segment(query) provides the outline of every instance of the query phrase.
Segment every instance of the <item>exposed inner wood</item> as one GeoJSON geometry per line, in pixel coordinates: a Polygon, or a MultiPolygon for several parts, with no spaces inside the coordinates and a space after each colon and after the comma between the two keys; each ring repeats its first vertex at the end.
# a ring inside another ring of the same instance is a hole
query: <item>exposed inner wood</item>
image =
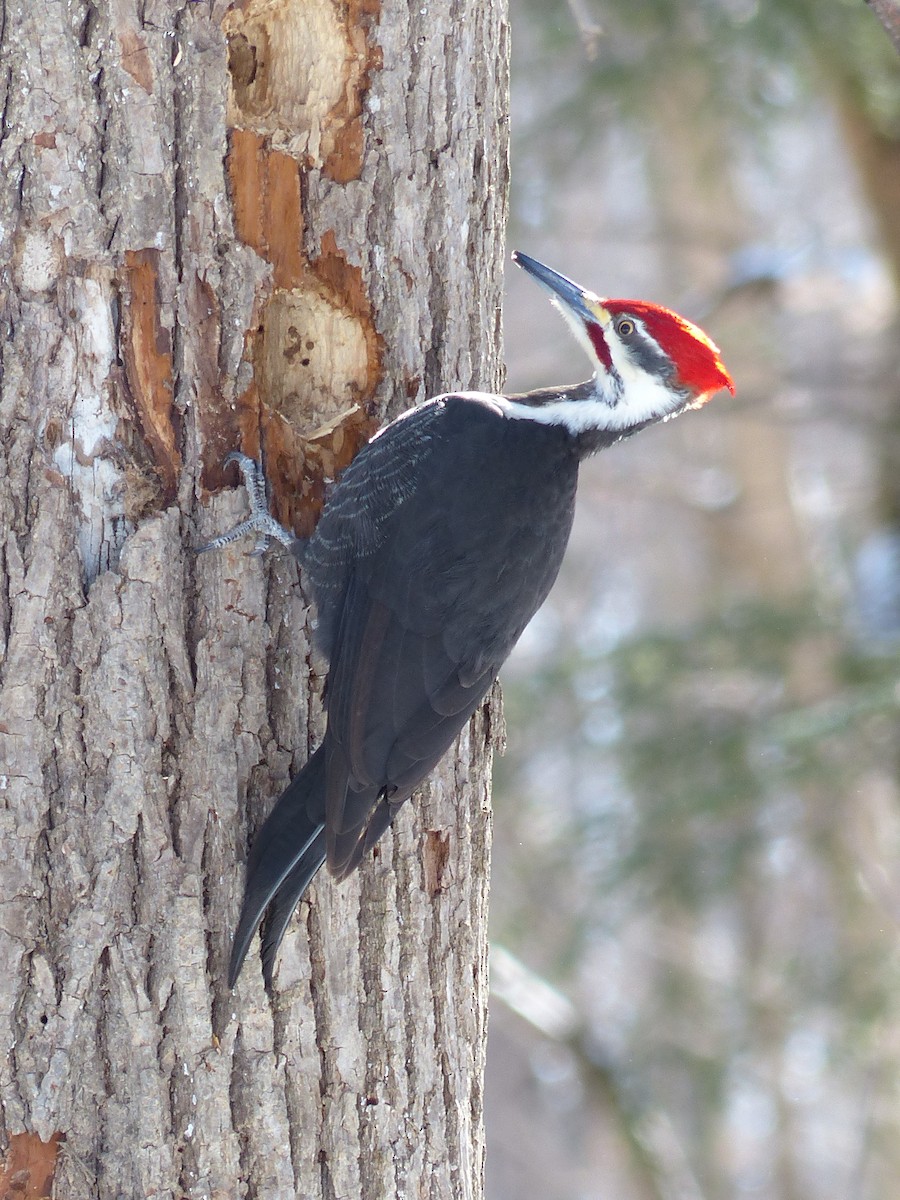
{"type": "Polygon", "coordinates": [[[140,427],[153,452],[154,464],[164,487],[163,505],[174,497],[181,464],[179,423],[174,406],[173,363],[170,332],[161,325],[158,279],[159,252],[151,249],[127,250],[124,255],[123,320],[122,351],[127,379],[140,427]]]}
{"type": "Polygon", "coordinates": [[[62,1135],[54,1133],[46,1143],[30,1132],[11,1135],[7,1151],[0,1165],[0,1196],[5,1200],[48,1200],[52,1194],[58,1154],[62,1135]]]}

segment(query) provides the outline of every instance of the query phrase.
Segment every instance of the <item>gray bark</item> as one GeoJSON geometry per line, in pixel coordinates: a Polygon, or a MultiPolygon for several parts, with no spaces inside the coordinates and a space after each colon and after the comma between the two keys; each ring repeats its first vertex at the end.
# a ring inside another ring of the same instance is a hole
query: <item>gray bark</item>
{"type": "Polygon", "coordinates": [[[274,991],[266,993],[254,952],[233,996],[223,983],[249,837],[322,732],[321,670],[309,648],[309,609],[291,562],[274,552],[262,563],[240,546],[197,560],[190,549],[243,514],[240,494],[222,488],[221,458],[234,447],[266,455],[281,518],[311,529],[326,482],[384,417],[444,388],[499,384],[499,285],[506,198],[506,30],[504,1],[248,0],[240,7],[159,0],[7,3],[0,22],[0,222],[2,387],[0,405],[0,988],[2,1184],[37,1155],[59,1195],[94,1197],[480,1197],[491,706],[476,716],[453,755],[354,878],[339,887],[321,878],[287,934],[274,991]]]}

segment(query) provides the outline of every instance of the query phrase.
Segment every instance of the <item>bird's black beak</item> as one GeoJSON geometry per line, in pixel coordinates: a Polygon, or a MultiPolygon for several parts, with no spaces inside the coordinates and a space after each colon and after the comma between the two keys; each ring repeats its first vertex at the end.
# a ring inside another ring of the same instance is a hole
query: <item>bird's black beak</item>
{"type": "Polygon", "coordinates": [[[569,313],[585,322],[605,326],[610,321],[610,314],[603,306],[599,297],[535,259],[519,251],[514,251],[512,257],[513,261],[535,279],[548,291],[556,302],[565,308],[569,313]]]}

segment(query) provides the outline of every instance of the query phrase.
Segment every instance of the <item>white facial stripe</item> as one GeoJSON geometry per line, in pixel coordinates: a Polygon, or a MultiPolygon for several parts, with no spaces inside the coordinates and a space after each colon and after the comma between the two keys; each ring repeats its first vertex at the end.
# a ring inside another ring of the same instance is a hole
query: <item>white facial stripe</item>
{"type": "MultiPolygon", "coordinates": [[[[554,403],[532,406],[503,400],[504,415],[518,419],[530,419],[543,424],[562,425],[575,435],[595,429],[618,431],[630,428],[646,421],[663,419],[684,407],[684,399],[664,384],[661,379],[647,372],[635,363],[619,339],[610,320],[604,322],[604,334],[612,362],[612,372],[608,373],[597,357],[582,318],[570,310],[567,305],[555,298],[551,301],[565,319],[567,325],[598,370],[595,376],[596,399],[564,400],[554,403]]],[[[590,296],[600,311],[608,318],[598,298],[590,296]]]]}
{"type": "Polygon", "coordinates": [[[564,319],[566,324],[578,343],[586,353],[592,362],[596,362],[596,354],[586,330],[583,318],[574,313],[560,300],[554,297],[551,302],[564,319]]]}

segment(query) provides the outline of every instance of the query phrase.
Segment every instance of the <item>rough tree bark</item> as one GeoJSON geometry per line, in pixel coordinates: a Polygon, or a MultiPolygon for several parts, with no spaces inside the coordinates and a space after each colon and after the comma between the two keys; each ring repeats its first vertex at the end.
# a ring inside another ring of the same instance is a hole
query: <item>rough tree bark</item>
{"type": "Polygon", "coordinates": [[[232,447],[265,454],[281,517],[308,531],[325,486],[382,418],[448,386],[496,386],[499,368],[499,284],[506,187],[506,0],[246,0],[236,3],[155,0],[0,2],[0,230],[2,391],[0,399],[0,1007],[3,1185],[27,1196],[98,1197],[479,1197],[481,1189],[490,708],[475,719],[452,758],[356,877],[339,888],[321,880],[288,933],[274,991],[266,993],[254,953],[233,996],[223,983],[249,836],[321,733],[321,677],[309,647],[309,608],[286,556],[250,559],[245,545],[197,560],[190,549],[241,514],[242,497],[225,487],[220,462],[232,447]]]}

